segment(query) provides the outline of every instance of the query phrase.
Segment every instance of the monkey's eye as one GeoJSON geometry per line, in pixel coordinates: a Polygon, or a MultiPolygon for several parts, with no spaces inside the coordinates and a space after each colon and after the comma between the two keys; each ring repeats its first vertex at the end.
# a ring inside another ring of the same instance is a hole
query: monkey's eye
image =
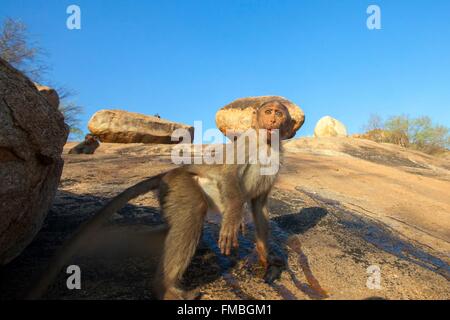
{"type": "Polygon", "coordinates": [[[265,114],[269,115],[273,112],[272,111],[271,109],[267,109],[265,112],[265,114]]]}
{"type": "Polygon", "coordinates": [[[280,111],[276,111],[276,116],[281,117],[283,116],[283,113],[280,111]]]}

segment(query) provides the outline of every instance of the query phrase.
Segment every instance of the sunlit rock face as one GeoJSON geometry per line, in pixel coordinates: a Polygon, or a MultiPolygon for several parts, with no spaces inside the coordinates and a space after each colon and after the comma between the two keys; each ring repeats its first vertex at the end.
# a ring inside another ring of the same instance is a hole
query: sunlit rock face
{"type": "Polygon", "coordinates": [[[241,98],[234,101],[220,109],[216,114],[216,124],[219,130],[225,135],[229,136],[241,133],[251,128],[256,114],[256,110],[263,104],[269,101],[278,101],[282,103],[287,107],[293,122],[287,139],[292,138],[301,127],[305,120],[305,116],[303,110],[298,106],[285,98],[278,96],[260,96],[258,97],[253,97],[241,98]]]}
{"type": "Polygon", "coordinates": [[[194,137],[194,127],[162,119],[155,116],[151,116],[119,110],[100,110],[93,115],[88,124],[90,132],[99,137],[101,142],[120,143],[152,143],[173,144],[181,141],[172,141],[172,133],[178,129],[185,129],[190,135],[191,140],[182,142],[192,142],[194,137]]]}
{"type": "Polygon", "coordinates": [[[329,116],[324,116],[326,117],[321,118],[316,125],[314,132],[314,136],[317,137],[346,137],[347,135],[347,130],[344,124],[337,120],[329,116]]]}

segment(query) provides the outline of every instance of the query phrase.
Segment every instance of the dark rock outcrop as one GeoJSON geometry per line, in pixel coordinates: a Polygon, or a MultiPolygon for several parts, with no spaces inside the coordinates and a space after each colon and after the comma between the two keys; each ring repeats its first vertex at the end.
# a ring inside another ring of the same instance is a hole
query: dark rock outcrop
{"type": "Polygon", "coordinates": [[[63,166],[61,154],[69,132],[69,128],[64,122],[63,116],[44,96],[40,94],[34,83],[6,62],[0,58],[0,265],[6,264],[17,256],[31,241],[40,229],[52,203],[57,190],[63,166]]]}

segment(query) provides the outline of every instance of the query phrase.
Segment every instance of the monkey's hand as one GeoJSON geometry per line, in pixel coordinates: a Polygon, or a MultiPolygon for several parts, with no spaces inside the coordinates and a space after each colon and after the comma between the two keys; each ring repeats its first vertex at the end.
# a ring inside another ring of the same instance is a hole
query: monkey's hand
{"type": "Polygon", "coordinates": [[[241,227],[241,221],[223,221],[220,232],[219,240],[218,244],[222,254],[229,255],[232,247],[237,248],[238,246],[238,233],[241,227]]]}

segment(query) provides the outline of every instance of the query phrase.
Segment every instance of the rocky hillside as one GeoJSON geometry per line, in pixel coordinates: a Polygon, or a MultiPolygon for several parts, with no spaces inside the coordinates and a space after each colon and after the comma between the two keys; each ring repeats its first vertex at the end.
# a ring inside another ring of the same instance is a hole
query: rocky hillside
{"type": "MultiPolygon", "coordinates": [[[[266,285],[261,278],[263,271],[255,261],[252,222],[248,219],[247,233],[241,237],[239,250],[230,258],[221,256],[216,245],[219,227],[218,217],[208,217],[201,244],[184,280],[188,287],[200,286],[205,299],[450,299],[450,159],[433,157],[396,146],[349,138],[303,138],[287,142],[283,169],[270,201],[273,250],[288,260],[288,268],[274,285],[266,285]],[[380,273],[380,287],[367,286],[376,275],[378,269],[380,273]]],[[[57,197],[40,233],[19,258],[0,270],[0,295],[2,299],[21,298],[35,276],[41,272],[52,253],[79,224],[87,219],[110,198],[141,179],[175,166],[170,161],[170,145],[102,144],[95,155],[67,155],[73,143],[65,146],[65,165],[57,197]]],[[[65,286],[67,275],[63,272],[45,297],[52,299],[152,299],[150,285],[156,259],[152,248],[156,241],[149,232],[152,226],[161,223],[156,195],[150,193],[135,200],[116,214],[113,220],[98,235],[98,239],[71,261],[82,269],[82,290],[68,291],[65,286]]]]}

